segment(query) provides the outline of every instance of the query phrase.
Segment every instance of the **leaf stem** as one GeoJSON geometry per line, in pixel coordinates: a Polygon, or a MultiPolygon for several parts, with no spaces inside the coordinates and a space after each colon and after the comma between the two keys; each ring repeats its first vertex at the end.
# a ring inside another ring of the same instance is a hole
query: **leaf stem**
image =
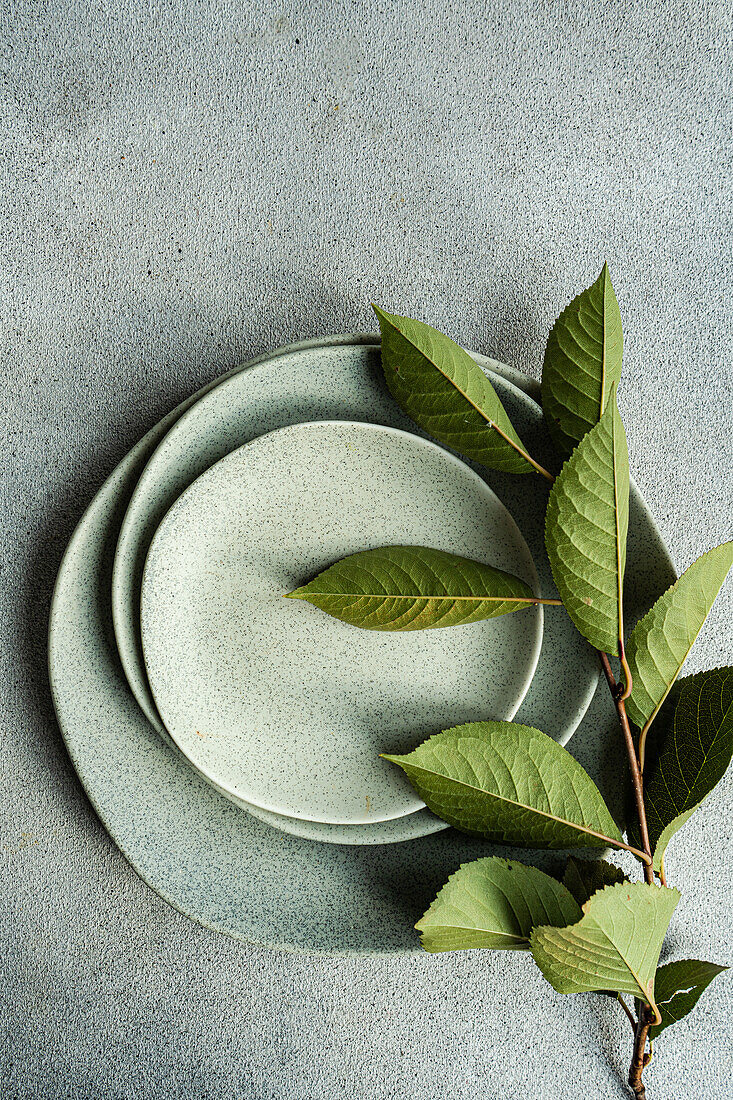
{"type": "MultiPolygon", "coordinates": [[[[623,692],[620,697],[623,702],[631,695],[633,684],[633,677],[626,656],[623,638],[619,638],[619,653],[621,666],[624,677],[624,685],[623,692]]],[[[640,760],[640,770],[643,770],[643,765],[640,760]]]]}
{"type": "Polygon", "coordinates": [[[610,845],[626,851],[635,856],[640,862],[644,864],[645,870],[645,876],[647,869],[652,869],[652,858],[648,853],[625,843],[620,843],[610,838],[604,838],[601,834],[597,834],[603,839],[607,840],[610,845]]]}
{"type": "Polygon", "coordinates": [[[652,719],[649,719],[640,732],[639,739],[639,757],[640,769],[643,775],[643,771],[645,763],[645,750],[649,727],[650,727],[652,719]]]}
{"type": "Polygon", "coordinates": [[[654,883],[653,863],[644,803],[642,778],[623,697],[623,687],[616,682],[607,653],[599,652],[601,663],[617,712],[625,743],[636,804],[641,839],[644,853],[647,858],[644,863],[645,881],[650,884],[654,883]]]}
{"type": "Polygon", "coordinates": [[[636,1034],[637,1021],[633,1014],[623,999],[620,993],[617,993],[617,999],[629,1020],[634,1031],[636,1034]]]}

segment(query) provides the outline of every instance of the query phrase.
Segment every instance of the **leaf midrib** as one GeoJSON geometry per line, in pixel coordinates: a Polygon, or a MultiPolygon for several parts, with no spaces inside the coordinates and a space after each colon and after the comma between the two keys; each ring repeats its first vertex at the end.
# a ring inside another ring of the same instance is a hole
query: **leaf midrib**
{"type": "Polygon", "coordinates": [[[529,938],[525,936],[520,936],[497,929],[455,924],[438,924],[421,927],[420,924],[416,926],[422,935],[433,935],[439,932],[459,932],[482,934],[495,936],[499,936],[518,944],[525,944],[529,945],[529,938]]]}
{"type": "MultiPolygon", "coordinates": [[[[677,664],[674,676],[668,685],[662,697],[657,704],[642,728],[640,737],[645,739],[648,731],[668,696],[680,673],[705,623],[704,618],[686,650],[683,657],[677,664]]],[[[665,679],[653,658],[651,658],[658,673],[665,679]]],[[[652,699],[651,693],[648,691],[642,677],[642,683],[647,694],[652,699]]],[[[665,614],[662,625],[662,629],[667,617],[665,614]]],[[[647,646],[650,658],[652,653],[647,646]]]]}
{"type": "MultiPolygon", "coordinates": [[[[651,1001],[649,992],[640,980],[639,976],[630,964],[622,951],[595,918],[592,926],[596,929],[607,942],[620,960],[623,966],[632,977],[643,999],[649,1003],[651,1007],[656,1008],[652,996],[651,1001]]],[[[548,939],[552,943],[552,932],[557,932],[560,937],[565,930],[550,927],[548,939]]],[[[582,936],[580,932],[575,931],[574,937],[580,941],[580,945],[587,950],[587,946],[582,940],[582,936]]],[[[569,933],[582,926],[582,920],[566,931],[569,933]]],[[[563,958],[556,956],[556,962],[563,963],[563,958]]],[[[583,970],[579,965],[576,969],[583,970]]],[[[589,929],[587,924],[584,928],[589,929]]]]}
{"type": "Polygon", "coordinates": [[[660,1016],[655,1002],[653,996],[649,991],[642,983],[639,976],[630,964],[622,951],[614,942],[604,928],[602,928],[596,919],[595,924],[601,933],[617,953],[621,959],[624,965],[632,976],[642,994],[643,999],[645,999],[655,1011],[657,1016],[660,1016]]]}
{"type": "Polygon", "coordinates": [[[419,355],[447,381],[482,418],[490,430],[494,430],[501,437],[539,473],[543,470],[529,455],[522,445],[518,445],[516,441],[511,439],[468,395],[462,387],[456,383],[436,361],[428,356],[419,348],[395,325],[390,320],[389,322],[398,334],[408,342],[415,352],[419,355]]]}
{"type": "Polygon", "coordinates": [[[599,404],[599,418],[603,414],[605,406],[605,397],[607,353],[606,294],[607,265],[604,265],[604,269],[602,273],[603,279],[603,284],[601,292],[601,308],[602,342],[601,377],[600,399],[599,404]]]}
{"type": "Polygon", "coordinates": [[[484,790],[464,781],[450,777],[411,762],[408,766],[429,775],[433,775],[499,801],[526,810],[552,821],[566,825],[586,835],[590,835],[607,842],[612,845],[629,850],[633,850],[622,841],[618,841],[586,826],[582,826],[558,816],[514,800],[493,792],[484,790]]]}
{"type": "Polygon", "coordinates": [[[476,603],[485,602],[502,602],[549,603],[558,605],[562,602],[538,597],[494,596],[465,596],[410,594],[366,593],[317,591],[309,588],[308,592],[299,598],[307,599],[311,596],[326,596],[394,600],[409,600],[414,601],[423,599],[428,600],[459,602],[463,601],[476,603]]]}
{"type": "MultiPolygon", "coordinates": [[[[617,432],[617,419],[614,415],[612,422],[613,458],[613,481],[615,512],[616,551],[617,574],[618,628],[618,638],[619,652],[623,659],[624,653],[624,628],[623,605],[623,578],[621,564],[621,538],[619,522],[620,518],[619,511],[618,486],[617,456],[616,452],[617,442],[616,436],[617,432]]],[[[605,354],[605,322],[604,324],[604,356],[605,354]]]]}

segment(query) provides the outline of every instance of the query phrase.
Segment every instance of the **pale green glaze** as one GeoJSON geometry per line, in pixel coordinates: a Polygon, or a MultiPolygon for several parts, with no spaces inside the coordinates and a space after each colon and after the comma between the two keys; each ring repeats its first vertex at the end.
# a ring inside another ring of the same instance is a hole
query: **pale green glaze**
{"type": "MultiPolygon", "coordinates": [[[[449,830],[408,843],[370,847],[316,844],[275,830],[243,813],[209,787],[161,739],[142,714],[127,685],[114,645],[109,594],[113,555],[125,508],[145,463],[177,415],[179,409],[138,444],[106,482],[83,517],[66,551],[57,582],[50,621],[50,674],[57,714],[71,758],[100,818],[138,873],[165,899],[194,920],[240,939],[283,949],[332,953],[417,952],[414,924],[458,865],[497,850],[449,830]]],[[[627,616],[632,623],[674,579],[674,570],[654,524],[636,488],[632,485],[630,535],[627,564],[627,616]]],[[[607,699],[598,697],[571,746],[599,781],[608,801],[619,772],[606,740],[609,723],[607,699]]],[[[544,644],[539,670],[516,718],[556,733],[568,699],[552,698],[547,689],[561,670],[548,661],[544,644]]],[[[491,379],[529,447],[540,441],[544,432],[539,407],[496,374],[491,379]]],[[[392,408],[374,363],[363,398],[351,401],[341,414],[366,420],[392,408]]],[[[489,482],[518,518],[510,499],[511,479],[490,474],[489,482]]],[[[272,379],[281,408],[287,408],[288,393],[279,393],[276,369],[272,379]]],[[[520,525],[531,549],[538,534],[520,525]]],[[[289,394],[292,406],[304,403],[300,394],[289,394]]],[[[548,564],[535,557],[541,577],[548,564]]],[[[545,637],[547,643],[551,618],[547,610],[545,637]]],[[[520,479],[525,494],[529,480],[520,479]]]]}
{"type": "MultiPolygon", "coordinates": [[[[482,478],[445,449],[413,434],[378,425],[339,421],[322,421],[279,428],[235,450],[206,471],[177,500],[157,530],[147,557],[142,586],[142,641],[148,677],[165,726],[188,759],[222,791],[275,813],[331,824],[363,825],[413,814],[425,805],[402,774],[379,755],[412,749],[427,735],[459,721],[514,717],[536,669],[542,638],[542,606],[456,628],[402,633],[363,630],[325,615],[310,605],[282,599],[284,594],[332,563],[359,550],[388,545],[429,546],[477,559],[519,576],[536,593],[539,584],[527,546],[511,516],[482,478]]],[[[419,819],[412,835],[421,836],[419,819]]]]}

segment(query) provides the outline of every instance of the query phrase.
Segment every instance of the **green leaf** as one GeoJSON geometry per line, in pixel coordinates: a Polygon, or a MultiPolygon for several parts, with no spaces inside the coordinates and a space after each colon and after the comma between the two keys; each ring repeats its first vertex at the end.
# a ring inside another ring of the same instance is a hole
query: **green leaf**
{"type": "Polygon", "coordinates": [[[627,881],[627,877],[621,869],[602,859],[586,860],[569,857],[567,861],[563,879],[563,883],[573,896],[579,905],[583,905],[594,894],[605,887],[627,881]]]}
{"type": "Polygon", "coordinates": [[[464,865],[450,877],[416,927],[421,935],[423,949],[429,952],[482,948],[503,949],[528,949],[530,931],[539,924],[565,925],[577,921],[581,915],[579,907],[567,889],[553,878],[534,867],[496,857],[486,857],[464,865]]]}
{"type": "Polygon", "coordinates": [[[578,762],[554,740],[538,730],[512,722],[486,721],[459,726],[433,736],[408,755],[384,757],[401,766],[415,788],[433,812],[459,829],[496,841],[534,848],[627,847],[596,785],[578,762]]]}
{"type": "Polygon", "coordinates": [[[382,339],[382,364],[388,388],[402,409],[421,427],[437,439],[463,454],[489,467],[511,473],[529,473],[534,469],[551,479],[550,475],[531,458],[512,425],[490,381],[468,353],[448,337],[425,323],[388,313],[374,306],[379,321],[382,339]]]}
{"type": "Polygon", "coordinates": [[[606,263],[598,279],[570,303],[557,319],[551,331],[546,349],[542,377],[542,405],[551,435],[560,450],[568,454],[602,416],[613,387],[618,384],[621,374],[623,345],[621,316],[606,263]]]}
{"type": "Polygon", "coordinates": [[[595,649],[617,654],[619,640],[623,635],[622,589],[625,566],[629,500],[629,466],[626,436],[613,394],[598,424],[587,433],[563,468],[551,491],[547,508],[545,534],[547,552],[557,587],[567,611],[577,628],[595,649]]]}
{"type": "Polygon", "coordinates": [[[728,967],[697,960],[679,960],[659,967],[656,973],[654,991],[657,1004],[661,1017],[661,1022],[650,1029],[650,1038],[655,1039],[661,1031],[685,1017],[695,1006],[703,992],[718,974],[728,969],[728,967]]]}
{"type": "Polygon", "coordinates": [[[677,890],[636,882],[610,886],[593,895],[583,906],[583,916],[578,923],[565,928],[538,927],[531,932],[530,945],[535,960],[549,982],[559,993],[570,993],[610,990],[617,993],[630,994],[655,1008],[654,993],[654,977],[660,951],[669,922],[680,897],[677,890]]]}
{"type": "Polygon", "coordinates": [[[537,599],[528,585],[516,577],[480,562],[431,548],[416,546],[387,546],[350,555],[326,569],[313,580],[288,595],[293,598],[306,600],[338,619],[359,627],[373,630],[402,631],[461,625],[499,616],[543,602],[537,599]]]}
{"type": "Polygon", "coordinates": [[[663,707],[657,720],[654,758],[649,760],[645,776],[644,796],[650,840],[654,854],[654,864],[657,871],[670,839],[683,825],[724,775],[733,757],[733,668],[725,667],[701,672],[678,681],[663,707]]]}
{"type": "Polygon", "coordinates": [[[657,601],[650,610],[637,624],[629,637],[626,654],[633,681],[631,694],[625,703],[629,717],[642,731],[639,748],[643,765],[646,733],[679,673],[697,637],[733,562],[733,540],[702,554],[657,601]]]}

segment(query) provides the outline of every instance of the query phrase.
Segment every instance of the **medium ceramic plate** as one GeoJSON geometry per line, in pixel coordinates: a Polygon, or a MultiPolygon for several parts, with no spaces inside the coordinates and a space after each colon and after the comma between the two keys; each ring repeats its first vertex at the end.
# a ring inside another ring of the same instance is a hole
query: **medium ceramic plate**
{"type": "Polygon", "coordinates": [[[157,707],[172,738],[195,767],[221,790],[274,813],[339,825],[359,825],[405,816],[424,806],[403,774],[378,756],[381,752],[407,752],[427,736],[448,726],[486,718],[511,720],[526,693],[538,660],[542,633],[541,606],[456,629],[394,633],[362,630],[332,618],[305,603],[285,601],[283,595],[347,554],[384,545],[427,545],[481,560],[519,575],[536,591],[537,578],[527,546],[507,510],[480,477],[445,449],[410,433],[371,424],[323,421],[290,426],[262,436],[220,460],[183,493],[158,528],[148,555],[142,586],[142,639],[147,672],[157,707]]]}
{"type": "MultiPolygon", "coordinates": [[[[139,593],[144,561],[155,530],[178,496],[200,474],[236,447],[266,431],[305,420],[353,417],[415,431],[415,426],[401,412],[383,385],[379,345],[372,336],[334,337],[318,347],[311,343],[274,353],[272,359],[254,363],[223,378],[220,386],[202,396],[166,435],[141,476],[125,516],[115,556],[112,589],[113,616],[120,655],[131,687],[149,720],[167,737],[149,688],[140,643],[139,593]]],[[[517,717],[565,743],[579,722],[596,687],[598,672],[594,654],[563,616],[545,614],[545,635],[538,671],[517,717]]],[[[555,590],[544,548],[544,515],[547,491],[541,478],[503,475],[476,467],[510,508],[528,542],[538,569],[543,593],[555,590]]],[[[337,843],[377,843],[407,839],[414,828],[439,830],[443,824],[427,810],[418,811],[421,820],[344,827],[302,822],[256,809],[257,817],[295,834],[337,843]]],[[[551,462],[553,453],[537,405],[510,383],[521,375],[479,355],[476,360],[491,375],[529,448],[551,462]]]]}
{"type": "MultiPolygon", "coordinates": [[[[462,862],[497,850],[449,830],[408,843],[367,848],[311,843],[277,831],[242,813],[195,774],[179,753],[173,753],[142,715],[121,669],[113,637],[109,592],[113,557],[122,519],[142,468],[180,411],[180,407],[149,433],[118,466],[86,510],[68,546],[58,576],[51,611],[49,639],[50,678],[58,719],[72,762],[98,815],[137,873],[168,902],[199,923],[250,943],[281,949],[332,954],[418,951],[413,925],[445,880],[462,862]]],[[[672,583],[676,573],[653,521],[636,488],[632,487],[626,583],[629,625],[672,583]]],[[[599,691],[573,740],[572,751],[591,772],[609,803],[619,809],[622,790],[623,757],[606,693],[599,691]]]]}
{"type": "MultiPolygon", "coordinates": [[[[415,424],[404,416],[386,389],[381,369],[379,344],[365,342],[373,338],[356,337],[354,342],[284,351],[271,361],[262,362],[230,376],[196,402],[166,434],[138,481],[123,523],[114,564],[112,601],[116,635],[125,672],[136,697],[151,722],[161,724],[148,684],[139,637],[139,592],[144,562],[152,537],[166,512],[192,481],[229,452],[266,432],[303,421],[345,419],[381,424],[416,432],[415,424]]],[[[540,729],[565,744],[584,714],[598,680],[596,656],[563,614],[545,613],[543,644],[537,671],[517,718],[540,729]]],[[[473,465],[511,512],[527,543],[538,572],[541,594],[557,596],[544,547],[544,518],[548,489],[542,477],[506,475],[473,465]]],[[[536,403],[495,371],[499,364],[477,356],[477,361],[488,372],[519,433],[531,452],[547,464],[558,463],[536,403]]]]}
{"type": "MultiPolygon", "coordinates": [[[[200,473],[238,446],[268,430],[305,420],[353,417],[415,431],[415,425],[403,415],[385,388],[381,368],[379,343],[371,336],[333,337],[319,347],[312,343],[285,349],[225,377],[214,391],[204,394],[165,437],[140,478],[124,519],[115,556],[112,589],[113,616],[120,655],[130,684],[146,716],[167,739],[148,685],[140,643],[139,591],[145,557],[156,528],[177,497],[200,473]]],[[[517,717],[565,743],[581,719],[597,683],[598,672],[594,654],[563,616],[545,614],[545,636],[538,671],[517,717]]],[[[477,468],[508,505],[528,542],[538,568],[542,592],[555,589],[544,549],[544,513],[547,492],[541,478],[518,478],[477,468]]],[[[345,827],[305,822],[256,810],[240,799],[240,804],[273,825],[301,836],[338,843],[378,843],[408,839],[414,829],[439,831],[443,824],[427,810],[417,811],[416,820],[345,827]]],[[[490,373],[531,449],[551,460],[552,452],[537,405],[511,384],[520,374],[478,355],[479,364],[490,373]]]]}

